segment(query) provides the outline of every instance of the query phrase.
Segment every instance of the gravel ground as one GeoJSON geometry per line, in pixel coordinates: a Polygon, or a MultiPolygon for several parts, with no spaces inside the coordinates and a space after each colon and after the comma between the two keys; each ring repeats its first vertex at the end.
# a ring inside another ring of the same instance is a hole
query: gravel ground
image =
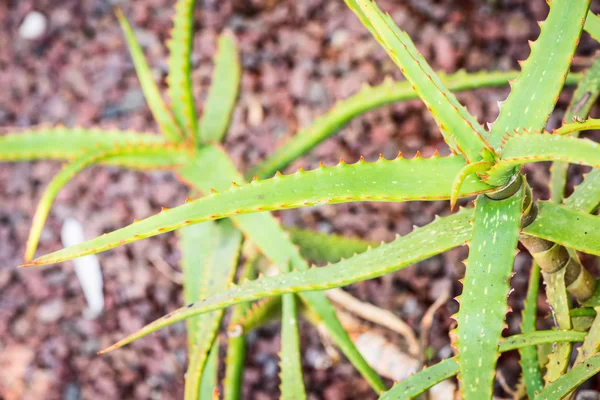
{"type": "MultiPolygon", "coordinates": [[[[181,288],[156,270],[149,260],[161,258],[175,267],[179,258],[175,236],[166,234],[100,254],[105,284],[106,312],[99,318],[91,321],[81,316],[86,304],[70,263],[40,270],[15,271],[14,266],[20,264],[33,212],[45,186],[61,167],[55,162],[0,164],[0,399],[181,399],[186,360],[185,326],[180,323],[108,355],[96,356],[98,350],[182,304],[181,288]]],[[[206,0],[196,7],[193,80],[199,105],[207,94],[217,34],[226,26],[234,31],[239,41],[244,72],[240,97],[225,147],[242,170],[263,159],[287,138],[367,83],[379,84],[387,74],[401,80],[399,71],[340,0],[206,0]]],[[[0,6],[0,128],[25,127],[40,124],[55,124],[128,128],[156,132],[109,1],[43,0],[1,1],[0,6]],[[33,10],[42,14],[26,29],[22,26],[33,10]]],[[[540,31],[535,21],[543,19],[548,10],[543,0],[402,1],[378,1],[412,37],[436,70],[508,70],[529,54],[527,39],[534,39],[540,31]]],[[[60,248],[60,226],[69,215],[82,221],[88,239],[184,201],[187,189],[168,172],[140,173],[93,166],[74,179],[58,197],[42,235],[39,254],[60,248]]],[[[424,156],[449,153],[432,119],[418,100],[374,110],[359,118],[290,167],[314,168],[320,160],[331,166],[341,157],[352,163],[362,155],[372,160],[381,152],[389,159],[401,151],[410,158],[419,149],[424,156]]],[[[381,241],[390,239],[449,211],[447,203],[350,204],[279,212],[282,223],[381,241]]],[[[459,295],[465,249],[459,249],[390,276],[354,285],[351,291],[360,298],[393,311],[417,329],[424,312],[437,297],[437,284],[452,284],[454,295],[459,295]]],[[[313,361],[325,356],[316,331],[304,322],[301,327],[307,388],[311,399],[366,399],[375,397],[346,361],[323,370],[313,361]]],[[[123,10],[133,24],[157,79],[165,78],[167,50],[163,44],[171,27],[172,0],[121,1],[123,10]]],[[[272,324],[250,335],[250,353],[245,374],[244,399],[269,399],[278,397],[278,325],[272,324]]],[[[481,90],[460,94],[458,98],[483,122],[496,119],[496,101],[506,98],[507,89],[481,90]]],[[[448,334],[457,305],[452,300],[435,315],[430,342],[435,359],[450,355],[448,334]]],[[[529,257],[518,255],[510,302],[515,312],[508,315],[508,333],[516,333],[529,269],[529,257]]],[[[502,356],[500,369],[510,385],[515,385],[519,370],[514,352],[502,356]]],[[[574,64],[580,69],[588,65],[596,45],[585,33],[574,64]]],[[[547,165],[527,169],[540,198],[546,197],[547,165]]],[[[570,99],[568,90],[560,98],[561,111],[570,99]]],[[[388,338],[402,347],[399,336],[387,333],[388,338]]],[[[562,116],[560,110],[549,124],[556,125],[562,116]]],[[[540,316],[550,311],[540,300],[540,316]]]]}

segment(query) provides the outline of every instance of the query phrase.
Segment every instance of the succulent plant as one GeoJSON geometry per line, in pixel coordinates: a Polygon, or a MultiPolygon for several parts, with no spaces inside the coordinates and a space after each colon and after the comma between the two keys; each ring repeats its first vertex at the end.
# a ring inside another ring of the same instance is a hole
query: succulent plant
{"type": "Polygon", "coordinates": [[[186,382],[186,398],[212,398],[218,385],[218,331],[225,307],[234,306],[223,387],[224,398],[239,398],[244,354],[243,326],[250,328],[280,306],[282,323],[281,398],[306,398],[300,362],[296,304],[297,296],[325,327],[330,336],[382,399],[414,398],[444,379],[457,375],[464,399],[492,398],[497,359],[502,351],[520,349],[523,381],[529,398],[562,399],[600,370],[600,317],[595,315],[600,299],[595,279],[581,263],[576,251],[600,256],[600,217],[594,214],[600,203],[600,172],[595,168],[567,199],[563,199],[568,162],[600,168],[600,145],[588,139],[577,138],[578,132],[600,128],[600,120],[586,118],[600,91],[600,60],[581,77],[568,73],[583,27],[597,39],[600,23],[589,11],[590,0],[548,0],[550,12],[520,72],[438,75],[419,53],[409,36],[370,0],[345,0],[350,8],[398,66],[407,80],[368,87],[337,105],[246,176],[255,178],[247,184],[219,143],[227,131],[238,88],[240,74],[234,38],[228,33],[221,35],[211,89],[199,122],[190,87],[193,0],[177,1],[169,58],[169,108],[163,101],[132,30],[123,15],[117,10],[147,102],[163,135],[63,127],[33,129],[0,137],[0,161],[50,159],[70,161],[49,185],[36,212],[27,249],[25,267],[52,264],[103,251],[165,232],[179,230],[187,305],[168,314],[103,351],[113,350],[180,320],[187,320],[190,359],[186,382]],[[456,355],[422,371],[388,389],[354,346],[323,291],[388,274],[466,243],[470,248],[455,329],[452,334],[456,355]],[[86,242],[32,260],[40,232],[57,192],[81,169],[96,163],[129,168],[171,170],[204,196],[86,242]],[[369,109],[419,96],[434,118],[452,154],[445,156],[403,158],[346,164],[342,159],[339,165],[266,178],[369,109]],[[457,199],[476,196],[473,208],[461,208],[387,244],[365,250],[366,244],[333,238],[310,240],[312,235],[295,230],[290,237],[267,211],[358,201],[391,202],[449,200],[453,209],[457,199]],[[514,260],[519,242],[529,251],[533,260],[521,334],[502,338],[514,260]],[[512,92],[501,105],[497,120],[485,129],[458,101],[451,91],[508,84],[512,92]],[[521,167],[526,163],[552,161],[551,201],[536,201],[521,167]],[[551,132],[544,130],[565,82],[579,82],[561,127],[551,132]],[[540,270],[558,330],[537,331],[535,324],[540,270]],[[361,253],[323,267],[310,267],[293,243],[294,237],[305,254],[316,254],[325,259],[337,259],[355,250],[361,253]],[[255,278],[259,253],[280,271],[276,276],[255,278]],[[543,369],[535,346],[546,343],[554,344],[543,369]],[[584,342],[571,367],[572,342],[584,342]],[[237,264],[243,264],[241,279],[234,285],[237,264]],[[594,319],[579,331],[583,318],[594,319]],[[264,298],[281,299],[277,301],[250,302],[264,298]]]}

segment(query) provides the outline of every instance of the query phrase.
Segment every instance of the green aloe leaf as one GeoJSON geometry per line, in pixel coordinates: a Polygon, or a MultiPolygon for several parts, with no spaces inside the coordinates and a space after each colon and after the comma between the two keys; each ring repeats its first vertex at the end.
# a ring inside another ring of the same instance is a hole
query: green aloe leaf
{"type": "Polygon", "coordinates": [[[600,17],[593,13],[590,10],[587,14],[584,27],[585,31],[589,33],[591,37],[595,39],[596,41],[600,41],[600,17]]]}
{"type": "Polygon", "coordinates": [[[41,233],[53,203],[60,190],[77,174],[87,167],[98,163],[107,162],[115,158],[123,162],[128,159],[128,163],[136,162],[128,166],[143,169],[171,169],[188,162],[190,155],[186,152],[174,150],[168,147],[144,146],[135,146],[137,147],[118,148],[108,151],[93,151],[82,155],[74,161],[66,165],[51,181],[44,192],[35,211],[25,251],[25,261],[31,260],[37,248],[41,233]]]}
{"type": "MultiPolygon", "coordinates": [[[[295,294],[283,294],[282,299],[281,341],[280,368],[281,385],[280,386],[282,400],[297,400],[306,399],[306,393],[303,380],[300,346],[300,340],[299,336],[295,294]]],[[[289,269],[282,268],[283,272],[289,272],[289,269]]]]}
{"type": "Polygon", "coordinates": [[[323,233],[291,227],[285,229],[290,233],[291,240],[300,247],[300,252],[303,257],[316,262],[337,262],[343,259],[348,258],[372,248],[377,247],[380,243],[371,242],[356,238],[352,238],[332,233],[323,233]]]}
{"type": "MultiPolygon", "coordinates": [[[[592,107],[596,102],[600,93],[600,58],[597,58],[591,67],[587,69],[583,78],[578,85],[573,95],[573,97],[563,119],[565,123],[581,120],[585,120],[588,116],[592,107]]],[[[551,168],[551,177],[550,188],[552,201],[559,204],[562,203],[567,179],[568,164],[563,162],[554,162],[551,168]]],[[[576,131],[570,135],[577,137],[580,133],[576,131]]]]}
{"type": "Polygon", "coordinates": [[[499,116],[493,124],[488,139],[489,143],[497,150],[501,149],[503,140],[507,134],[513,134],[513,129],[518,128],[518,132],[542,130],[554,108],[570,67],[574,53],[582,31],[583,25],[575,22],[584,21],[590,4],[590,0],[554,0],[548,3],[550,10],[546,20],[540,23],[541,33],[537,40],[530,45],[531,51],[529,58],[521,64],[521,72],[519,76],[512,84],[510,95],[501,105],[499,116]]]}
{"type": "Polygon", "coordinates": [[[168,325],[181,320],[238,303],[265,297],[276,296],[286,293],[294,293],[308,291],[318,291],[338,287],[373,278],[398,270],[465,243],[471,236],[470,220],[472,216],[472,210],[464,209],[457,213],[443,218],[438,218],[433,222],[389,243],[346,260],[324,267],[307,269],[251,281],[179,309],[154,322],[111,347],[107,351],[117,348],[168,325]]]}
{"type": "Polygon", "coordinates": [[[171,33],[171,37],[167,42],[167,46],[169,50],[167,84],[168,82],[168,94],[171,100],[171,106],[175,119],[182,130],[186,133],[187,137],[193,140],[195,136],[197,120],[192,90],[191,75],[191,55],[193,44],[193,26],[194,22],[193,18],[194,0],[178,0],[175,5],[175,14],[173,20],[174,25],[171,33]]]}
{"type": "Polygon", "coordinates": [[[574,163],[596,167],[600,167],[600,145],[590,140],[577,138],[570,136],[561,136],[545,133],[525,133],[512,136],[506,138],[500,159],[488,172],[485,181],[492,185],[499,185],[505,183],[504,178],[508,171],[514,170],[516,166],[528,163],[547,161],[561,161],[569,163],[574,163]]]}
{"type": "Polygon", "coordinates": [[[600,255],[600,216],[596,216],[583,212],[574,210],[548,202],[538,202],[538,215],[532,224],[523,229],[523,232],[538,237],[590,254],[600,255]]]}
{"type": "Polygon", "coordinates": [[[585,339],[581,347],[578,348],[578,354],[574,366],[580,365],[586,361],[592,356],[600,351],[600,316],[598,313],[600,309],[599,307],[595,307],[596,315],[589,330],[588,334],[585,339]]]}
{"type": "Polygon", "coordinates": [[[158,87],[155,82],[140,45],[135,36],[133,29],[120,9],[116,7],[115,11],[120,24],[125,36],[137,74],[144,96],[161,131],[171,142],[178,143],[182,141],[184,135],[170,112],[163,101],[158,87]]]}
{"type": "MultiPolygon", "coordinates": [[[[459,372],[459,364],[456,358],[444,360],[413,375],[405,380],[394,385],[394,387],[381,395],[380,400],[406,400],[415,398],[436,384],[455,375],[459,372]]],[[[560,342],[580,342],[584,340],[586,333],[573,331],[537,331],[531,333],[516,335],[510,337],[500,342],[497,350],[502,353],[508,351],[542,344],[560,342]]]]}
{"type": "MultiPolygon", "coordinates": [[[[301,271],[308,269],[308,264],[300,255],[297,248],[282,229],[276,219],[270,213],[254,213],[256,214],[239,215],[232,218],[237,227],[244,232],[270,261],[274,265],[286,265],[291,261],[292,267],[301,271]]],[[[201,191],[207,193],[212,187],[222,191],[229,186],[231,181],[243,182],[243,178],[237,171],[231,160],[220,146],[204,146],[197,152],[195,161],[180,170],[180,176],[201,191]]],[[[378,392],[385,390],[385,386],[377,374],[366,362],[351,340],[337,317],[335,310],[324,293],[302,293],[301,297],[311,310],[321,318],[323,324],[334,341],[340,348],[349,360],[373,388],[378,392]]]]}
{"type": "MultiPolygon", "coordinates": [[[[182,253],[182,267],[184,275],[184,291],[186,301],[190,303],[213,295],[228,288],[234,276],[241,244],[241,233],[235,228],[229,220],[189,226],[180,230],[180,242],[182,253]]],[[[206,314],[187,320],[190,361],[186,375],[185,399],[197,399],[200,389],[206,362],[214,342],[223,314],[223,310],[218,310],[211,313],[206,314]]]]}
{"type": "Polygon", "coordinates": [[[454,152],[462,154],[470,162],[481,160],[491,161],[495,158],[493,152],[483,138],[486,133],[475,118],[462,106],[451,92],[445,88],[441,80],[418,51],[409,36],[398,28],[389,15],[384,14],[372,0],[346,0],[347,4],[369,30],[387,52],[392,59],[400,68],[402,72],[431,112],[447,143],[454,152]]]}
{"type": "Polygon", "coordinates": [[[562,399],[567,396],[588,379],[600,372],[600,354],[596,354],[584,363],[575,367],[554,382],[550,384],[534,398],[537,400],[551,400],[562,399]]]}
{"type": "MultiPolygon", "coordinates": [[[[169,143],[161,136],[149,133],[140,133],[129,131],[77,128],[69,128],[61,126],[54,127],[39,127],[29,128],[22,131],[0,136],[0,162],[7,161],[21,161],[46,159],[71,161],[80,156],[91,151],[113,151],[117,148],[133,146],[165,146],[169,143]]],[[[120,165],[119,162],[127,162],[127,156],[122,159],[116,157],[105,160],[106,163],[120,165]]]]}
{"type": "Polygon", "coordinates": [[[572,135],[580,131],[595,130],[600,129],[600,119],[589,118],[583,121],[567,122],[567,121],[559,128],[552,131],[552,134],[560,136],[568,135],[572,135]]]}
{"type": "Polygon", "coordinates": [[[263,299],[260,300],[251,304],[245,312],[239,319],[238,324],[242,332],[249,332],[271,321],[281,319],[282,302],[280,296],[276,296],[263,299]]]}
{"type": "Polygon", "coordinates": [[[200,121],[198,134],[200,142],[204,143],[209,142],[220,142],[226,135],[237,99],[241,76],[241,69],[236,41],[232,32],[226,31],[218,38],[218,49],[214,64],[214,69],[208,96],[204,105],[203,114],[200,121]]]}
{"type": "Polygon", "coordinates": [[[492,166],[491,162],[483,161],[468,164],[461,169],[454,179],[452,183],[451,193],[450,197],[450,201],[451,209],[453,209],[459,196],[460,190],[463,184],[467,178],[473,174],[478,173],[482,173],[488,170],[492,166]]]}
{"type": "Polygon", "coordinates": [[[587,175],[581,184],[576,187],[572,195],[565,200],[565,206],[571,209],[577,210],[588,213],[592,213],[600,204],[600,169],[595,169],[587,175]]]}
{"type": "Polygon", "coordinates": [[[457,344],[459,355],[461,390],[464,399],[487,399],[492,397],[496,363],[498,356],[498,343],[505,325],[505,315],[508,309],[507,300],[510,288],[509,281],[512,274],[518,239],[523,199],[523,187],[516,194],[504,200],[492,200],[483,195],[477,197],[473,225],[473,237],[469,244],[470,249],[462,293],[459,300],[460,308],[456,318],[458,323],[457,334],[457,344]]]}
{"type": "MultiPolygon", "coordinates": [[[[535,394],[543,389],[543,380],[539,365],[537,349],[534,345],[520,348],[520,360],[524,382],[529,398],[533,398],[535,394]]],[[[522,316],[521,331],[525,334],[536,332],[537,310],[537,304],[540,280],[540,269],[538,265],[534,263],[531,268],[529,283],[522,316]]]]}
{"type": "MultiPolygon", "coordinates": [[[[452,179],[466,163],[460,156],[446,157],[386,160],[370,163],[362,161],[352,165],[341,163],[335,167],[321,167],[315,170],[307,172],[301,170],[291,175],[278,175],[270,180],[258,181],[241,186],[234,185],[231,190],[215,193],[207,197],[195,200],[132,224],[126,227],[72,247],[39,258],[26,265],[30,266],[49,264],[104,251],[118,246],[201,222],[248,213],[280,209],[286,209],[323,204],[331,204],[356,201],[396,201],[445,199],[449,197],[452,179]]],[[[473,176],[462,185],[460,196],[467,196],[490,189],[473,176]]]]}

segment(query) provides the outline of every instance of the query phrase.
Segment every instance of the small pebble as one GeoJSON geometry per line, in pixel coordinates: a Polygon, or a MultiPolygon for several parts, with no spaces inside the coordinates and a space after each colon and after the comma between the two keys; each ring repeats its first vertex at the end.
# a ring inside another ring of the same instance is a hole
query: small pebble
{"type": "Polygon", "coordinates": [[[37,11],[30,11],[25,17],[19,28],[18,32],[20,37],[27,40],[34,40],[38,39],[42,37],[46,31],[48,23],[45,15],[37,11]]]}

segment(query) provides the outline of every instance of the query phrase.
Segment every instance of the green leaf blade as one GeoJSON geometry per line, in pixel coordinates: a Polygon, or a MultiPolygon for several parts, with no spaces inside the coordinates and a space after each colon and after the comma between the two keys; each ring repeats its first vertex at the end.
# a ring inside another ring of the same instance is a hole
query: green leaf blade
{"type": "Polygon", "coordinates": [[[185,132],[187,137],[193,140],[196,132],[196,114],[192,90],[191,77],[191,55],[193,44],[193,11],[196,0],[178,0],[175,6],[175,14],[173,20],[173,27],[171,38],[167,43],[170,54],[167,62],[169,74],[167,78],[168,88],[168,94],[171,100],[171,107],[176,121],[181,129],[185,132]]]}
{"type": "Polygon", "coordinates": [[[584,363],[575,367],[554,382],[550,384],[534,398],[537,400],[552,400],[565,398],[570,393],[587,380],[593,376],[600,372],[600,354],[596,354],[584,363]]]}
{"type": "Polygon", "coordinates": [[[576,187],[572,195],[565,200],[565,206],[571,209],[581,211],[587,213],[592,213],[600,204],[600,169],[595,169],[587,175],[581,184],[576,187]]]}
{"type": "Polygon", "coordinates": [[[541,33],[537,40],[531,44],[531,52],[529,57],[522,65],[521,73],[512,85],[511,93],[502,105],[498,118],[494,123],[488,138],[489,143],[497,150],[502,146],[502,142],[507,133],[513,134],[513,129],[518,128],[518,132],[529,131],[542,131],[557,101],[571,64],[575,49],[579,40],[587,12],[590,4],[590,0],[554,0],[549,3],[550,11],[545,21],[541,23],[541,33]]]}
{"type": "Polygon", "coordinates": [[[394,385],[391,389],[380,396],[379,400],[406,400],[415,398],[436,384],[452,377],[458,373],[459,369],[459,363],[454,359],[446,359],[413,375],[405,380],[394,385]]]}
{"type": "MultiPolygon", "coordinates": [[[[534,345],[520,348],[520,362],[524,381],[527,393],[529,398],[533,398],[535,394],[543,389],[543,380],[539,365],[537,349],[534,345]]],[[[531,268],[529,283],[522,317],[521,329],[524,334],[532,333],[536,331],[537,314],[537,304],[540,280],[540,269],[538,265],[534,263],[531,268]]]]}
{"type": "MultiPolygon", "coordinates": [[[[324,167],[308,172],[300,171],[293,175],[277,176],[271,180],[257,181],[190,202],[137,222],[118,230],[75,246],[41,257],[31,262],[28,266],[61,262],[68,259],[107,250],[128,243],[197,223],[236,215],[280,209],[287,209],[320,204],[332,204],[354,201],[388,201],[435,200],[449,198],[452,179],[464,165],[464,160],[459,156],[417,158],[411,160],[399,159],[391,161],[383,160],[373,163],[359,162],[352,165],[343,164],[329,168],[324,167]]],[[[460,197],[488,190],[488,186],[479,182],[477,177],[473,176],[463,183],[460,193],[460,197]]]]}
{"type": "Polygon", "coordinates": [[[565,207],[548,202],[538,202],[538,215],[532,224],[523,229],[523,232],[538,237],[590,254],[600,255],[600,216],[595,216],[584,212],[572,210],[565,207]]]}
{"type": "Polygon", "coordinates": [[[141,46],[137,40],[133,29],[120,9],[116,8],[116,14],[125,36],[144,96],[161,131],[171,142],[178,143],[182,141],[184,135],[170,112],[163,101],[158,87],[154,81],[151,70],[144,56],[141,46]]]}
{"type": "Polygon", "coordinates": [[[204,107],[204,111],[200,121],[198,131],[199,141],[202,143],[221,142],[226,135],[237,99],[241,77],[241,69],[236,41],[232,32],[226,31],[218,38],[218,48],[209,92],[204,107]]]}
{"type": "Polygon", "coordinates": [[[496,363],[498,356],[498,346],[505,323],[504,318],[508,309],[507,298],[510,290],[509,281],[512,271],[519,233],[523,194],[522,188],[516,194],[505,200],[492,200],[483,195],[477,197],[473,225],[473,237],[469,245],[470,250],[457,319],[458,324],[457,335],[460,371],[461,391],[465,399],[486,399],[492,397],[496,363]]]}

